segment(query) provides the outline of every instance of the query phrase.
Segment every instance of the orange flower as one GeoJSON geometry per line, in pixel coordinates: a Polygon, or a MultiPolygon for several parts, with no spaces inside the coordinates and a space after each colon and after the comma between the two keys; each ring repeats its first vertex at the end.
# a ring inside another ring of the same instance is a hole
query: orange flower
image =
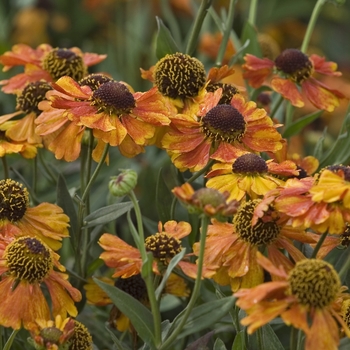
{"type": "Polygon", "coordinates": [[[214,217],[218,219],[218,220],[223,219],[228,216],[232,216],[237,210],[239,203],[234,200],[227,203],[227,199],[229,196],[229,192],[221,193],[213,189],[206,188],[202,188],[195,191],[189,183],[186,183],[179,187],[175,187],[172,191],[177,198],[183,203],[190,213],[204,214],[209,217],[214,217]]]}
{"type": "Polygon", "coordinates": [[[6,137],[6,131],[14,125],[15,121],[9,121],[3,123],[0,127],[0,158],[8,154],[14,154],[12,153],[19,154],[25,158],[30,159],[35,157],[37,153],[37,147],[41,147],[43,145],[39,144],[34,145],[26,142],[16,142],[6,137]]]}
{"type": "Polygon", "coordinates": [[[264,109],[257,108],[254,102],[246,102],[241,94],[236,94],[232,96],[231,104],[218,104],[223,90],[220,88],[213,93],[208,93],[202,104],[196,117],[190,114],[179,114],[172,118],[171,128],[173,129],[163,137],[162,144],[169,154],[174,165],[182,171],[189,169],[192,171],[197,171],[203,168],[208,162],[211,154],[216,151],[223,157],[229,161],[231,157],[231,147],[227,150],[227,145],[232,145],[239,148],[245,147],[245,149],[252,151],[262,152],[266,151],[275,152],[282,148],[281,137],[272,121],[264,109]]]}
{"type": "MultiPolygon", "coordinates": [[[[210,157],[221,162],[213,165],[212,170],[205,176],[210,179],[206,183],[206,187],[216,189],[222,192],[227,191],[230,193],[229,200],[239,200],[243,199],[245,195],[249,195],[252,200],[264,195],[268,191],[284,184],[284,181],[277,177],[286,176],[295,176],[299,173],[295,164],[289,161],[285,161],[279,164],[271,160],[266,161],[258,155],[244,150],[235,149],[232,146],[231,161],[227,162],[217,153],[210,157]]],[[[230,150],[227,145],[227,150],[230,150]]]]}
{"type": "Polygon", "coordinates": [[[7,71],[13,67],[18,66],[24,66],[24,73],[18,74],[7,80],[0,81],[0,85],[4,85],[2,91],[6,93],[20,93],[26,85],[32,82],[43,80],[47,82],[52,82],[57,80],[61,77],[67,75],[79,80],[87,75],[87,67],[97,64],[106,58],[106,55],[100,55],[93,53],[83,53],[79,48],[75,47],[69,49],[61,48],[53,48],[47,44],[41,44],[35,50],[24,44],[17,44],[12,47],[12,51],[9,51],[0,56],[0,63],[4,66],[3,71],[7,71]]]}
{"type": "Polygon", "coordinates": [[[340,234],[345,231],[346,222],[350,222],[350,213],[348,193],[349,185],[342,170],[338,170],[332,171],[332,166],[327,169],[323,170],[318,180],[315,178],[308,177],[301,179],[290,179],[286,181],[284,187],[274,192],[269,193],[265,196],[275,196],[275,205],[277,209],[290,217],[292,222],[293,227],[297,227],[312,228],[315,232],[323,233],[327,231],[331,234],[340,234]]]}
{"type": "Polygon", "coordinates": [[[38,108],[38,104],[45,99],[45,95],[47,91],[51,90],[51,86],[45,81],[37,81],[28,84],[17,96],[17,101],[16,112],[1,116],[0,117],[0,127],[2,127],[6,122],[15,117],[22,115],[22,117],[6,127],[6,137],[17,142],[26,142],[30,144],[36,144],[41,145],[42,139],[40,136],[35,133],[35,126],[34,122],[36,118],[41,112],[38,108]]]}
{"type": "MultiPolygon", "coordinates": [[[[167,265],[170,260],[182,250],[180,239],[186,237],[191,231],[191,226],[186,222],[167,221],[164,225],[164,229],[160,222],[157,228],[159,232],[146,238],[145,242],[146,250],[151,251],[154,257],[153,268],[154,273],[159,274],[158,263],[161,267],[167,265]]],[[[107,266],[116,269],[112,277],[119,277],[126,278],[141,273],[142,261],[140,251],[136,248],[132,247],[116,236],[106,233],[101,236],[99,242],[100,246],[105,250],[100,256],[107,266]]],[[[195,264],[190,263],[184,259],[178,263],[179,268],[188,276],[195,278],[197,269],[195,264]]]]}
{"type": "Polygon", "coordinates": [[[53,151],[58,159],[63,158],[68,161],[76,160],[79,155],[83,133],[86,128],[93,129],[93,134],[99,141],[95,152],[100,153],[99,147],[107,142],[112,146],[119,146],[119,150],[124,156],[132,157],[144,151],[144,147],[155,134],[156,127],[169,124],[169,118],[170,110],[162,97],[155,88],[144,93],[138,92],[132,93],[124,83],[117,82],[100,74],[92,74],[78,83],[69,77],[63,77],[53,84],[54,90],[47,94],[48,101],[42,102],[39,106],[44,112],[34,121],[37,125],[36,132],[40,135],[48,135],[54,133],[53,140],[49,143],[48,148],[53,151]]]}
{"type": "Polygon", "coordinates": [[[247,312],[248,316],[241,320],[242,325],[247,326],[249,335],[278,316],[280,316],[287,325],[292,325],[297,328],[303,330],[306,336],[305,350],[321,349],[337,349],[339,341],[339,332],[341,327],[349,338],[350,331],[341,314],[341,307],[344,298],[348,298],[348,294],[342,293],[346,288],[341,286],[340,278],[332,265],[322,260],[314,259],[305,259],[297,262],[294,268],[287,273],[282,266],[277,267],[258,251],[257,256],[258,263],[273,276],[279,277],[278,281],[264,283],[251,289],[242,289],[235,293],[237,300],[236,305],[247,312]]]}
{"type": "Polygon", "coordinates": [[[72,317],[77,315],[77,310],[73,303],[81,300],[81,293],[68,282],[68,275],[64,274],[65,268],[59,262],[59,256],[54,252],[43,242],[39,238],[35,238],[27,236],[5,239],[0,240],[0,274],[2,277],[0,283],[0,296],[1,300],[0,309],[0,325],[17,329],[22,327],[27,328],[37,319],[50,320],[50,307],[41,289],[41,285],[45,285],[50,296],[51,302],[51,312],[55,318],[58,314],[64,319],[69,313],[72,317]]]}
{"type": "Polygon", "coordinates": [[[304,98],[297,88],[300,87],[306,98],[317,108],[331,112],[339,105],[339,98],[345,97],[342,93],[327,86],[313,77],[315,72],[325,75],[336,76],[341,76],[340,72],[336,71],[337,67],[336,63],[332,62],[326,62],[324,58],[314,54],[309,56],[296,49],[286,49],[273,61],[267,58],[261,59],[250,54],[245,55],[246,63],[242,66],[245,69],[244,78],[248,79],[250,85],[255,88],[261,87],[268,76],[272,75],[271,84],[272,89],[277,92],[290,101],[293,106],[300,107],[304,106],[304,98]]]}
{"type": "MultiPolygon", "coordinates": [[[[250,287],[255,286],[263,282],[263,269],[257,264],[256,257],[256,253],[260,247],[266,247],[267,253],[269,257],[275,264],[283,266],[288,271],[294,267],[293,262],[287,258],[281,250],[285,249],[294,261],[298,261],[305,258],[303,254],[293,245],[293,240],[304,242],[315,242],[303,230],[294,228],[286,224],[286,218],[279,217],[279,213],[271,206],[267,205],[259,199],[244,202],[235,215],[232,223],[221,223],[212,219],[212,225],[209,224],[204,257],[204,266],[208,269],[216,272],[213,278],[216,282],[222,285],[230,284],[233,291],[243,287],[250,287]],[[260,215],[254,222],[255,211],[260,215]]],[[[194,253],[198,255],[198,243],[194,243],[194,253]]]]}
{"type": "Polygon", "coordinates": [[[68,237],[68,232],[69,220],[68,216],[64,214],[62,209],[56,205],[49,203],[42,203],[34,207],[28,207],[29,197],[27,189],[23,188],[22,184],[10,179],[5,180],[0,180],[0,239],[9,237],[28,236],[38,238],[43,241],[54,250],[58,250],[61,246],[62,237],[68,237]]]}

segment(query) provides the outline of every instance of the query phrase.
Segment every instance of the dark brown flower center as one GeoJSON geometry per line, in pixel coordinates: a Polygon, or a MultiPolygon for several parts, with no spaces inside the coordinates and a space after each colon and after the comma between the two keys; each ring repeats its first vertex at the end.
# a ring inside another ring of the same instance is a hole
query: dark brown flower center
{"type": "Polygon", "coordinates": [[[145,242],[146,250],[152,252],[153,256],[164,264],[167,264],[169,260],[182,251],[181,241],[176,238],[171,236],[163,231],[162,233],[158,233],[150,236],[146,238],[145,242]]]}
{"type": "Polygon", "coordinates": [[[206,80],[206,73],[203,64],[197,59],[186,54],[178,53],[175,54],[167,55],[156,63],[154,76],[155,84],[163,95],[173,98],[184,98],[197,96],[200,89],[204,87],[206,80]]]}
{"type": "Polygon", "coordinates": [[[6,219],[14,223],[22,219],[27,209],[29,200],[29,196],[28,192],[26,188],[22,188],[22,184],[19,183],[10,179],[0,180],[0,220],[6,219]]]}
{"type": "Polygon", "coordinates": [[[42,112],[38,108],[38,104],[45,99],[46,92],[52,89],[50,85],[46,82],[42,81],[38,81],[29,84],[24,88],[22,92],[17,98],[17,109],[22,111],[25,113],[29,113],[34,112],[37,116],[42,112]]]}
{"type": "Polygon", "coordinates": [[[257,155],[252,153],[247,153],[237,158],[234,163],[233,162],[232,169],[233,173],[252,174],[260,174],[265,173],[269,170],[268,169],[267,165],[264,159],[257,155]]]}
{"type": "Polygon", "coordinates": [[[244,135],[246,128],[246,123],[243,116],[237,109],[230,105],[218,105],[211,109],[202,119],[202,128],[206,136],[214,140],[219,140],[229,142],[240,141],[244,135]]]}
{"type": "Polygon", "coordinates": [[[95,91],[96,90],[103,84],[114,81],[113,79],[103,74],[90,74],[79,81],[79,85],[83,86],[86,85],[90,87],[92,91],[95,91]]]}
{"type": "Polygon", "coordinates": [[[219,101],[218,104],[225,104],[230,105],[233,96],[239,92],[237,88],[230,84],[222,83],[209,83],[206,88],[206,90],[210,92],[214,92],[221,87],[222,91],[222,96],[219,101]]]}
{"type": "Polygon", "coordinates": [[[118,278],[115,283],[115,286],[125,292],[132,296],[136,299],[140,301],[147,297],[147,290],[146,285],[140,274],[136,275],[135,275],[128,278],[118,278]]]}
{"type": "Polygon", "coordinates": [[[280,232],[280,228],[275,221],[270,218],[272,209],[266,213],[266,218],[264,217],[258,219],[257,223],[253,227],[252,222],[254,210],[261,200],[251,200],[244,203],[238,210],[234,218],[233,222],[235,230],[242,240],[254,246],[259,245],[267,245],[273,243],[277,238],[280,232]]]}
{"type": "Polygon", "coordinates": [[[297,262],[295,266],[290,272],[288,278],[291,294],[297,297],[299,303],[310,308],[324,308],[330,305],[336,298],[341,286],[340,279],[333,266],[325,261],[316,259],[307,259],[297,262]]]}
{"type": "Polygon", "coordinates": [[[72,78],[77,81],[83,78],[87,73],[87,69],[81,57],[72,51],[68,49],[62,48],[55,48],[46,55],[43,61],[42,65],[45,70],[49,72],[54,81],[57,81],[60,77],[64,76],[68,76],[72,78]]]}
{"type": "Polygon", "coordinates": [[[312,73],[313,68],[312,64],[307,55],[296,49],[285,49],[275,60],[275,65],[277,69],[288,75],[290,79],[297,83],[301,83],[305,80],[309,78],[312,73]]]}
{"type": "Polygon", "coordinates": [[[9,271],[17,280],[25,280],[31,284],[38,283],[40,284],[52,269],[53,266],[52,259],[49,248],[42,242],[38,239],[29,237],[21,237],[10,243],[7,247],[4,254],[9,271]]]}
{"type": "Polygon", "coordinates": [[[135,106],[135,100],[132,94],[124,84],[114,81],[110,81],[112,82],[107,82],[101,85],[98,89],[93,92],[92,99],[92,105],[96,105],[101,113],[103,111],[109,114],[113,114],[120,115],[126,113],[130,113],[135,106]]]}
{"type": "Polygon", "coordinates": [[[72,336],[69,340],[70,343],[69,350],[80,350],[82,349],[91,350],[93,349],[92,344],[92,338],[88,330],[83,324],[76,320],[74,320],[74,332],[72,336]]]}

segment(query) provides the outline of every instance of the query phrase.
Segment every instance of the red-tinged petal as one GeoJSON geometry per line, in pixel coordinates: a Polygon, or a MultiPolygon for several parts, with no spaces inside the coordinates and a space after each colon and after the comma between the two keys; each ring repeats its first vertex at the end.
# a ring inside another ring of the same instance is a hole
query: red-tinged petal
{"type": "Polygon", "coordinates": [[[257,257],[257,262],[267,271],[271,274],[279,277],[282,278],[286,279],[288,275],[287,274],[283,267],[278,265],[278,268],[267,258],[259,252],[256,253],[257,257]]]}
{"type": "Polygon", "coordinates": [[[340,72],[336,71],[337,69],[337,63],[331,61],[327,62],[326,61],[324,57],[321,57],[315,54],[311,54],[309,58],[313,64],[313,66],[316,72],[326,75],[335,76],[340,76],[343,74],[340,72]]]}
{"type": "MultiPolygon", "coordinates": [[[[246,70],[243,74],[243,78],[247,80],[248,80],[250,86],[254,88],[258,88],[262,86],[267,78],[271,73],[271,69],[269,68],[263,68],[265,69],[253,70],[246,70]]],[[[244,65],[243,68],[245,68],[244,65]]]]}
{"type": "Polygon", "coordinates": [[[219,67],[212,67],[209,71],[207,79],[209,81],[212,83],[216,83],[221,81],[223,79],[234,74],[235,72],[234,68],[226,65],[219,67]]]}
{"type": "Polygon", "coordinates": [[[10,327],[14,329],[20,329],[22,326],[26,328],[37,319],[43,319],[47,320],[50,319],[50,311],[46,300],[38,284],[29,285],[26,281],[21,281],[13,291],[12,287],[15,282],[15,280],[11,278],[3,278],[0,282],[0,297],[1,301],[0,306],[0,324],[5,327],[10,327]]]}
{"type": "Polygon", "coordinates": [[[37,115],[33,112],[27,115],[23,118],[16,121],[13,126],[6,131],[6,136],[13,140],[17,142],[27,142],[33,144],[41,144],[42,138],[35,133],[35,126],[34,122],[37,115]]]}
{"type": "Polygon", "coordinates": [[[141,68],[140,67],[141,75],[141,76],[143,79],[151,81],[153,84],[154,80],[154,70],[155,66],[152,66],[149,70],[145,70],[141,68]]]}
{"type": "Polygon", "coordinates": [[[54,89],[60,92],[76,98],[81,98],[79,99],[85,100],[89,98],[91,94],[91,93],[91,89],[87,90],[90,91],[90,95],[85,92],[88,87],[82,88],[75,80],[68,76],[63,76],[54,83],[52,85],[54,89]]]}
{"type": "Polygon", "coordinates": [[[210,158],[213,159],[217,160],[223,163],[230,163],[235,159],[244,154],[249,153],[245,148],[239,144],[238,144],[234,146],[230,144],[225,142],[221,142],[218,147],[216,151],[212,154],[210,158]]]}
{"type": "Polygon", "coordinates": [[[52,313],[55,318],[58,314],[63,318],[67,317],[67,312],[70,316],[75,317],[78,312],[74,304],[74,300],[77,302],[81,300],[81,293],[76,289],[71,286],[69,282],[64,280],[62,277],[63,274],[58,272],[52,271],[49,278],[46,279],[45,284],[48,289],[50,294],[50,298],[52,302],[52,313]]]}
{"type": "Polygon", "coordinates": [[[296,195],[292,197],[285,196],[282,198],[278,198],[276,199],[276,203],[275,205],[277,210],[287,214],[290,216],[295,217],[305,214],[312,206],[314,204],[309,197],[305,197],[300,195],[296,195]]]}
{"type": "Polygon", "coordinates": [[[85,128],[77,126],[71,122],[67,127],[63,129],[57,137],[50,143],[48,148],[55,153],[56,159],[63,159],[68,162],[76,160],[79,156],[81,148],[81,141],[85,128]]]}
{"type": "Polygon", "coordinates": [[[292,304],[289,309],[280,314],[283,320],[287,325],[291,325],[297,328],[302,330],[306,333],[308,333],[309,327],[308,325],[307,314],[306,310],[301,306],[297,304],[292,304]]]}
{"type": "Polygon", "coordinates": [[[264,300],[277,299],[284,299],[286,290],[287,290],[289,285],[287,281],[275,281],[271,282],[267,282],[259,285],[250,289],[241,289],[233,295],[238,298],[236,305],[245,310],[249,309],[255,305],[260,303],[264,300]]]}
{"type": "MultiPolygon", "coordinates": [[[[81,115],[79,125],[83,125],[89,128],[94,129],[101,130],[99,131],[106,132],[113,131],[116,127],[117,122],[112,122],[114,121],[110,119],[120,119],[116,117],[110,118],[112,117],[108,114],[103,112],[101,113],[95,113],[98,111],[94,110],[92,114],[88,115],[84,113],[79,111],[79,115],[81,115]]],[[[73,109],[69,111],[75,115],[77,115],[77,114],[73,109]]],[[[88,106],[89,110],[91,109],[88,106]]]]}
{"type": "Polygon", "coordinates": [[[306,338],[305,350],[337,350],[339,342],[339,328],[335,321],[327,310],[322,310],[316,309],[312,319],[312,323],[309,331],[306,338]]]}
{"type": "Polygon", "coordinates": [[[204,168],[207,164],[209,160],[209,155],[211,144],[210,142],[204,142],[196,148],[189,152],[173,156],[172,160],[175,166],[182,170],[188,169],[193,172],[194,171],[198,171],[204,168]]]}
{"type": "Polygon", "coordinates": [[[36,119],[34,123],[38,126],[35,129],[36,134],[43,136],[51,134],[63,127],[65,123],[69,122],[70,123],[68,119],[63,114],[62,110],[52,109],[45,112],[41,113],[36,119]]]}
{"type": "Polygon", "coordinates": [[[95,65],[106,59],[107,55],[105,54],[102,55],[94,53],[83,53],[83,60],[84,64],[88,67],[94,65],[95,65]]]}
{"type": "Polygon", "coordinates": [[[113,118],[111,121],[114,129],[110,131],[106,132],[96,129],[93,132],[95,138],[103,140],[105,143],[109,143],[112,146],[119,146],[123,141],[127,135],[127,131],[123,124],[120,122],[119,118],[113,118]]]}
{"type": "Polygon", "coordinates": [[[241,240],[237,240],[227,251],[224,256],[224,266],[229,266],[228,273],[231,278],[240,277],[244,276],[248,272],[250,268],[250,260],[254,255],[253,259],[255,259],[255,255],[257,248],[249,246],[250,245],[241,240]]]}
{"type": "Polygon", "coordinates": [[[152,138],[155,132],[155,126],[133,118],[127,115],[123,116],[121,116],[121,121],[130,137],[133,139],[136,144],[141,145],[145,145],[145,144],[147,140],[152,138]]]}
{"type": "Polygon", "coordinates": [[[242,141],[251,149],[258,152],[275,152],[282,148],[282,139],[281,135],[275,128],[267,126],[258,126],[260,127],[252,128],[248,129],[244,136],[242,141]]]}
{"type": "Polygon", "coordinates": [[[132,158],[141,153],[145,153],[145,149],[144,146],[136,144],[131,137],[127,134],[123,140],[119,145],[119,150],[121,154],[122,155],[128,158],[132,158]]]}
{"type": "MultiPolygon", "coordinates": [[[[274,265],[280,267],[278,268],[283,268],[284,271],[289,272],[294,266],[294,265],[291,260],[290,260],[278,249],[277,249],[279,241],[274,244],[267,246],[268,254],[270,260],[274,265]]],[[[272,276],[272,280],[284,280],[285,278],[286,277],[272,276]]]]}
{"type": "Polygon", "coordinates": [[[333,112],[335,108],[339,106],[339,98],[332,92],[319,85],[315,79],[310,78],[302,83],[302,89],[309,101],[316,107],[322,110],[325,110],[329,112],[333,112]]]}
{"type": "Polygon", "coordinates": [[[176,153],[184,153],[192,151],[199,147],[202,144],[206,144],[210,145],[209,142],[205,142],[205,137],[202,133],[185,134],[177,132],[170,132],[165,134],[162,140],[162,147],[169,151],[176,153]]]}
{"type": "MultiPolygon", "coordinates": [[[[279,236],[277,240],[276,245],[278,245],[278,248],[281,248],[286,250],[295,262],[305,259],[305,257],[300,250],[295,247],[291,241],[286,238],[282,236],[279,236]]],[[[289,267],[292,268],[293,266],[293,264],[289,264],[289,267]]]]}
{"type": "Polygon", "coordinates": [[[274,77],[271,82],[271,85],[273,89],[274,90],[290,101],[292,105],[299,108],[304,106],[304,103],[301,95],[296,85],[291,81],[290,80],[277,77],[274,77]]]}
{"type": "MultiPolygon", "coordinates": [[[[214,93],[210,92],[206,93],[204,101],[204,103],[200,104],[199,108],[199,112],[197,113],[196,114],[203,117],[213,108],[218,105],[218,103],[222,96],[222,89],[220,88],[213,92],[214,93]]],[[[189,115],[191,115],[190,112],[189,115]]]]}
{"type": "Polygon", "coordinates": [[[256,70],[268,68],[271,69],[274,67],[274,62],[271,60],[267,58],[263,58],[263,59],[257,57],[251,54],[246,54],[244,58],[245,62],[244,67],[245,67],[252,70],[256,70]]]}
{"type": "Polygon", "coordinates": [[[252,308],[247,311],[249,315],[241,320],[241,324],[248,327],[248,334],[252,334],[255,331],[262,326],[266,324],[281,314],[288,306],[288,302],[281,300],[283,301],[263,302],[253,306],[252,308]]]}

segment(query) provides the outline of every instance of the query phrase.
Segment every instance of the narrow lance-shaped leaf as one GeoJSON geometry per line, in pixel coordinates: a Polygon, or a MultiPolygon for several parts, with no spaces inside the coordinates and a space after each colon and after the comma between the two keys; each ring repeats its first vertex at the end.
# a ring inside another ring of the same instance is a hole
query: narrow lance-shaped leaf
{"type": "Polygon", "coordinates": [[[162,20],[158,17],[156,17],[158,29],[157,37],[156,42],[156,55],[158,59],[160,59],[166,55],[169,54],[173,54],[180,51],[171,34],[167,27],[164,24],[162,20]]]}
{"type": "Polygon", "coordinates": [[[121,202],[123,203],[118,203],[107,206],[99,209],[93,212],[84,218],[84,228],[95,226],[99,224],[104,224],[116,219],[130,210],[133,206],[133,202],[121,202]]]}

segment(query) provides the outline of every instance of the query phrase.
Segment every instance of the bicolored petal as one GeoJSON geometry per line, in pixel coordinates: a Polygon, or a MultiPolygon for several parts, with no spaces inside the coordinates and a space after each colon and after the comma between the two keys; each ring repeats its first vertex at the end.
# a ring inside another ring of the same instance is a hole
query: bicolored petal
{"type": "Polygon", "coordinates": [[[274,91],[278,92],[280,94],[285,98],[289,100],[293,106],[298,107],[300,108],[304,106],[304,102],[302,96],[299,91],[296,85],[292,81],[278,77],[274,77],[271,82],[271,85],[274,91]]]}

